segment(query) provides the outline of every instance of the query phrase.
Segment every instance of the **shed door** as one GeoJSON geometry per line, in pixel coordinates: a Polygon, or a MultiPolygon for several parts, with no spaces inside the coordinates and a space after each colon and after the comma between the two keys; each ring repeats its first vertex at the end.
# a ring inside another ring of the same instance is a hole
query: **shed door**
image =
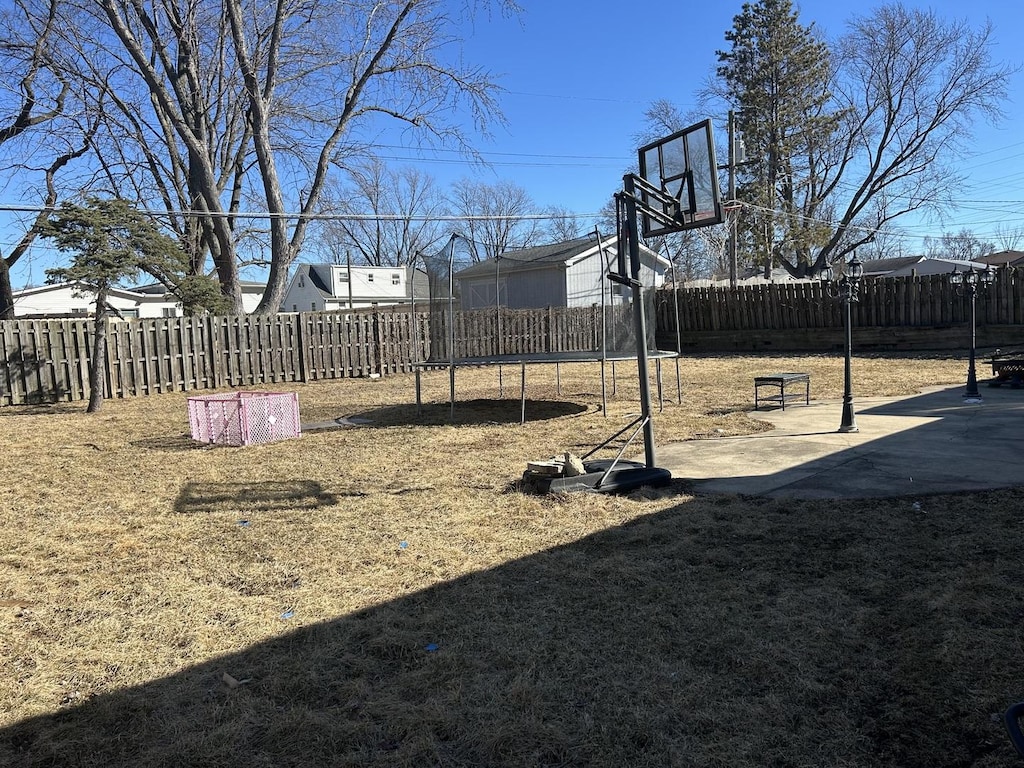
{"type": "Polygon", "coordinates": [[[479,309],[508,304],[506,278],[499,278],[496,285],[494,280],[474,282],[468,286],[466,309],[479,309]],[[496,288],[499,295],[496,301],[496,288]]]}

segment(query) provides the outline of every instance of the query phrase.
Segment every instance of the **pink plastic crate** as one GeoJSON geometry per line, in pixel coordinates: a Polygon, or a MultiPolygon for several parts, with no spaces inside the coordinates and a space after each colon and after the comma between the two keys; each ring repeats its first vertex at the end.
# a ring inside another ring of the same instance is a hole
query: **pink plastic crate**
{"type": "Polygon", "coordinates": [[[208,395],[187,398],[192,439],[202,442],[221,445],[240,446],[299,437],[301,433],[297,393],[243,392],[233,392],[224,394],[208,395]]]}

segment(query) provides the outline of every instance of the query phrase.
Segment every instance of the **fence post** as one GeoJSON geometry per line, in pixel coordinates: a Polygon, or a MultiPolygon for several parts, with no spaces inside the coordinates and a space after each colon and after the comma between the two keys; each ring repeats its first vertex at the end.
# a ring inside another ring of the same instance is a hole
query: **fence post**
{"type": "Polygon", "coordinates": [[[385,352],[381,329],[380,315],[379,311],[374,311],[372,317],[372,331],[371,366],[379,376],[383,376],[385,372],[384,356],[385,352]]]}
{"type": "Polygon", "coordinates": [[[218,389],[224,386],[225,375],[223,370],[224,362],[222,352],[222,335],[221,328],[223,324],[219,316],[208,316],[208,332],[211,366],[214,388],[218,389]]]}

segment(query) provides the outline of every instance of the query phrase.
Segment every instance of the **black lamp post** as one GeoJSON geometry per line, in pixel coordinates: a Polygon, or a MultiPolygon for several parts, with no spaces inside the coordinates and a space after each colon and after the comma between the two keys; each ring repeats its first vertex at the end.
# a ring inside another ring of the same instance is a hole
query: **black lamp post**
{"type": "Polygon", "coordinates": [[[958,296],[969,298],[970,308],[970,341],[968,375],[966,387],[963,397],[965,402],[976,403],[982,402],[982,398],[978,389],[976,370],[976,298],[979,288],[986,289],[994,281],[994,275],[990,267],[980,270],[975,270],[972,264],[967,270],[959,272],[955,269],[949,274],[949,279],[958,296]]]}
{"type": "Polygon", "coordinates": [[[863,266],[854,253],[843,274],[835,281],[831,265],[826,265],[820,274],[823,285],[830,294],[841,299],[844,307],[844,327],[845,333],[844,356],[844,386],[842,418],[838,432],[858,432],[853,405],[851,376],[852,334],[851,304],[858,301],[859,284],[863,273],[863,266]]]}

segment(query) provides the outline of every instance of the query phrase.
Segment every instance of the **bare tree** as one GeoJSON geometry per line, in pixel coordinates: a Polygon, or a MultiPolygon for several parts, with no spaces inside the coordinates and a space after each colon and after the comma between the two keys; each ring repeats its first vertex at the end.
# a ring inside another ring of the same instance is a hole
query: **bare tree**
{"type": "Polygon", "coordinates": [[[329,187],[324,193],[322,208],[324,220],[318,222],[311,239],[320,241],[313,248],[319,247],[335,259],[344,254],[351,254],[358,263],[382,266],[398,266],[412,264],[418,253],[436,249],[440,241],[448,236],[442,221],[446,213],[446,200],[429,175],[410,167],[390,169],[380,159],[372,158],[349,170],[351,185],[344,188],[329,187]]]}
{"type": "Polygon", "coordinates": [[[836,133],[841,139],[827,159],[816,166],[815,180],[822,196],[836,201],[832,235],[819,252],[809,273],[840,259],[875,237],[879,230],[900,217],[918,210],[940,211],[961,179],[948,165],[970,134],[971,123],[980,116],[998,120],[1012,67],[992,62],[992,24],[974,30],[965,22],[943,22],[934,12],[907,8],[897,3],[880,7],[869,15],[853,17],[837,49],[837,79],[832,90],[845,118],[845,129],[836,133]]]}
{"type": "Polygon", "coordinates": [[[637,147],[643,146],[672,134],[698,121],[703,116],[696,116],[693,111],[684,112],[665,98],[653,101],[644,112],[644,124],[642,130],[633,136],[637,147]]]}
{"type": "Polygon", "coordinates": [[[492,258],[511,250],[529,247],[538,243],[543,234],[540,223],[544,216],[537,216],[534,203],[525,189],[509,181],[500,181],[493,185],[467,179],[463,179],[452,186],[450,203],[453,215],[463,217],[461,233],[471,245],[473,261],[481,261],[492,258]]]}
{"type": "Polygon", "coordinates": [[[11,270],[37,238],[40,226],[52,210],[58,195],[56,176],[70,161],[84,154],[88,131],[79,132],[68,128],[74,124],[64,120],[61,130],[54,131],[47,142],[36,142],[46,148],[34,150],[20,140],[26,133],[44,130],[64,116],[71,88],[53,64],[54,30],[58,0],[36,3],[26,0],[16,0],[0,14],[0,71],[3,81],[14,86],[3,91],[6,98],[0,100],[0,147],[12,161],[6,169],[7,175],[23,186],[27,178],[42,173],[44,187],[41,210],[25,225],[25,230],[9,253],[0,257],[0,319],[14,319],[13,287],[10,275],[11,270]]]}
{"type": "Polygon", "coordinates": [[[930,258],[942,258],[960,261],[972,261],[995,250],[995,245],[983,241],[969,229],[964,228],[956,232],[944,232],[940,238],[926,237],[924,241],[926,255],[930,258]]]}
{"type": "Polygon", "coordinates": [[[64,27],[98,89],[105,89],[116,102],[117,118],[110,121],[103,145],[113,187],[121,194],[141,173],[148,177],[136,193],[142,200],[156,200],[169,211],[185,211],[175,226],[198,270],[207,252],[211,255],[223,289],[240,312],[239,265],[246,235],[261,234],[269,273],[268,287],[256,312],[275,313],[283,294],[288,271],[304,244],[310,222],[322,209],[321,199],[334,170],[373,154],[363,136],[377,134],[390,124],[407,128],[407,138],[472,152],[468,132],[453,116],[465,105],[476,129],[485,133],[492,120],[500,120],[491,75],[450,54],[458,44],[459,9],[468,14],[487,7],[518,13],[514,0],[483,0],[456,7],[442,0],[275,0],[271,2],[252,0],[68,0],[75,18],[64,27]],[[97,52],[103,52],[102,65],[93,64],[97,52]]]}
{"type": "Polygon", "coordinates": [[[543,236],[554,242],[567,241],[582,237],[593,228],[593,223],[582,220],[576,215],[563,206],[551,206],[544,212],[548,217],[547,222],[543,236]]]}
{"type": "Polygon", "coordinates": [[[887,259],[920,254],[905,253],[903,244],[904,238],[900,233],[887,228],[883,228],[875,233],[874,238],[860,247],[857,252],[860,260],[887,259]]]}
{"type": "Polygon", "coordinates": [[[102,0],[98,2],[68,2],[63,12],[67,15],[65,65],[68,71],[79,71],[97,97],[106,100],[103,129],[93,144],[110,193],[137,198],[149,210],[162,208],[190,258],[193,274],[203,273],[207,257],[211,256],[222,290],[235,312],[242,312],[237,245],[245,230],[236,217],[249,187],[247,175],[252,150],[250,124],[242,79],[233,60],[226,21],[218,3],[192,0],[158,0],[145,4],[128,0],[102,0]]]}
{"type": "Polygon", "coordinates": [[[1017,250],[1024,239],[1024,227],[1001,224],[996,227],[994,235],[996,246],[1002,251],[1010,251],[1017,250]]]}
{"type": "MultiPolygon", "coordinates": [[[[306,215],[317,210],[330,167],[347,153],[342,143],[363,117],[387,117],[440,138],[463,143],[463,133],[448,119],[453,103],[466,102],[481,127],[498,111],[493,96],[495,86],[486,72],[449,63],[439,52],[451,38],[452,18],[444,0],[408,0],[404,2],[324,3],[263,2],[242,4],[242,0],[223,0],[237,62],[244,79],[255,148],[270,225],[271,261],[267,289],[256,312],[275,312],[283,295],[289,267],[302,247],[309,220],[306,215]],[[321,95],[316,103],[295,104],[287,119],[275,107],[281,84],[288,81],[294,95],[299,85],[321,95]],[[281,165],[305,179],[291,207],[280,180],[281,165]],[[310,46],[306,29],[316,29],[321,38],[321,49],[310,46]],[[298,57],[291,59],[287,52],[302,44],[298,57]],[[308,152],[280,148],[296,148],[308,143],[313,148],[308,152]],[[295,221],[286,217],[289,207],[299,212],[295,221]],[[296,130],[289,129],[296,119],[299,123],[296,130]]],[[[517,9],[511,0],[501,0],[500,6],[517,9]]]]}

